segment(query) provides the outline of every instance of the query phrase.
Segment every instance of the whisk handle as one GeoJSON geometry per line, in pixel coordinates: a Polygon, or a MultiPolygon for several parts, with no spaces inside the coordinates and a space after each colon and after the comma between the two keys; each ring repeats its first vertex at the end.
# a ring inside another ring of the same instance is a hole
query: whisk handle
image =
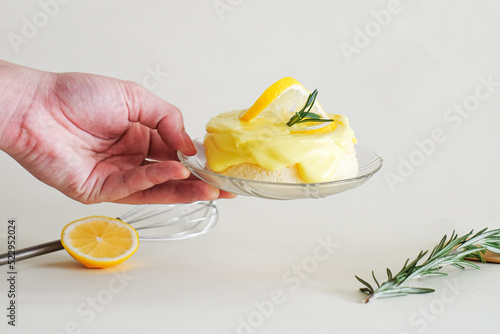
{"type": "MultiPolygon", "coordinates": [[[[56,240],[54,241],[45,243],[25,248],[15,251],[15,262],[20,261],[26,259],[53,252],[64,249],[63,245],[62,245],[60,240],[56,240]]],[[[0,255],[0,266],[8,264],[9,259],[12,259],[12,253],[5,253],[0,255]]]]}

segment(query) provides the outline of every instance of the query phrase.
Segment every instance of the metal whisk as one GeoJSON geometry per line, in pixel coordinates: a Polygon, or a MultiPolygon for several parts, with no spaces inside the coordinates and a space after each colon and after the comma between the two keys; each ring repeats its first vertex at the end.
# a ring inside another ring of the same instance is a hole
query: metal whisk
{"type": "MultiPolygon", "coordinates": [[[[133,226],[138,232],[140,241],[159,241],[178,240],[192,238],[206,233],[212,229],[217,222],[218,212],[215,202],[197,202],[189,204],[178,204],[164,205],[156,204],[136,206],[119,217],[119,219],[133,226]]],[[[30,258],[64,249],[59,239],[48,243],[41,244],[18,250],[15,253],[15,262],[30,258]]],[[[0,266],[8,263],[8,253],[0,254],[0,266]]]]}

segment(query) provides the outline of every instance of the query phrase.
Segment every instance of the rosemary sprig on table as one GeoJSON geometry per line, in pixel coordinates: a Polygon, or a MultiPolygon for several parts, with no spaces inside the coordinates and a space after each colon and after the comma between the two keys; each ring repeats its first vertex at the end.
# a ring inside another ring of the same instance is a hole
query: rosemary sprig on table
{"type": "Polygon", "coordinates": [[[473,235],[473,231],[459,238],[454,231],[448,241],[446,234],[435,247],[425,262],[418,264],[429,251],[421,251],[416,258],[411,262],[407,259],[402,269],[395,275],[387,268],[387,274],[388,278],[386,282],[379,284],[372,270],[372,276],[377,288],[375,289],[366,281],[357,276],[355,278],[365,286],[359,290],[369,295],[364,301],[365,303],[373,299],[390,297],[403,296],[410,294],[416,294],[429,293],[434,291],[434,289],[405,286],[409,280],[425,276],[438,275],[444,276],[448,274],[440,271],[443,266],[451,265],[460,269],[465,269],[466,266],[479,269],[479,266],[463,258],[470,258],[479,260],[484,262],[483,255],[486,250],[496,253],[500,253],[500,229],[490,230],[488,232],[486,228],[473,235]]]}
{"type": "Polygon", "coordinates": [[[299,123],[310,122],[331,122],[335,120],[331,119],[327,119],[321,118],[321,116],[315,113],[310,112],[316,99],[318,93],[316,88],[309,96],[304,106],[300,111],[295,113],[286,124],[286,125],[290,127],[295,124],[299,123]]]}

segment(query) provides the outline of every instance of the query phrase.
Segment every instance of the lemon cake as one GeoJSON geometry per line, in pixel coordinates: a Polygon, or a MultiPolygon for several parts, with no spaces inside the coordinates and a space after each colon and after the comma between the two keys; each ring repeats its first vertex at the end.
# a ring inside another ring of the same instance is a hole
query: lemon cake
{"type": "Polygon", "coordinates": [[[204,139],[204,145],[208,168],[216,173],[237,178],[271,182],[292,183],[320,183],[355,177],[358,173],[358,163],[354,146],[357,140],[347,118],[341,115],[325,113],[316,98],[317,92],[310,93],[297,80],[288,77],[280,80],[268,88],[249,109],[226,112],[211,119],[206,126],[207,133],[204,139]]]}

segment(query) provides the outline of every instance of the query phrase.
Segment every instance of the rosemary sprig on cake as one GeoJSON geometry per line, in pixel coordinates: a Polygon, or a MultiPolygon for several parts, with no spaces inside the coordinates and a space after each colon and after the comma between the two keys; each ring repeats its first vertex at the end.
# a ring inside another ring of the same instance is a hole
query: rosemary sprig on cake
{"type": "Polygon", "coordinates": [[[316,88],[309,96],[303,108],[299,112],[295,112],[294,114],[286,124],[286,125],[290,127],[295,124],[309,122],[331,122],[335,120],[331,119],[327,119],[323,118],[319,115],[310,111],[311,110],[316,99],[318,93],[316,88]]]}
{"type": "Polygon", "coordinates": [[[477,265],[468,261],[467,259],[473,259],[485,262],[482,255],[487,251],[495,253],[500,253],[500,229],[490,230],[488,232],[486,228],[473,235],[473,231],[459,238],[454,231],[448,241],[446,234],[435,247],[427,259],[421,265],[419,263],[429,251],[421,251],[415,259],[411,262],[407,259],[401,270],[395,275],[387,268],[387,281],[381,284],[379,284],[372,270],[372,276],[378,288],[374,288],[366,281],[357,276],[355,278],[365,286],[359,290],[369,295],[364,301],[365,302],[378,298],[402,296],[410,294],[420,294],[433,292],[435,289],[416,287],[410,287],[405,284],[412,279],[427,276],[444,276],[448,274],[440,271],[444,266],[451,265],[460,269],[465,269],[465,267],[471,267],[475,269],[480,269],[477,265]]]}

